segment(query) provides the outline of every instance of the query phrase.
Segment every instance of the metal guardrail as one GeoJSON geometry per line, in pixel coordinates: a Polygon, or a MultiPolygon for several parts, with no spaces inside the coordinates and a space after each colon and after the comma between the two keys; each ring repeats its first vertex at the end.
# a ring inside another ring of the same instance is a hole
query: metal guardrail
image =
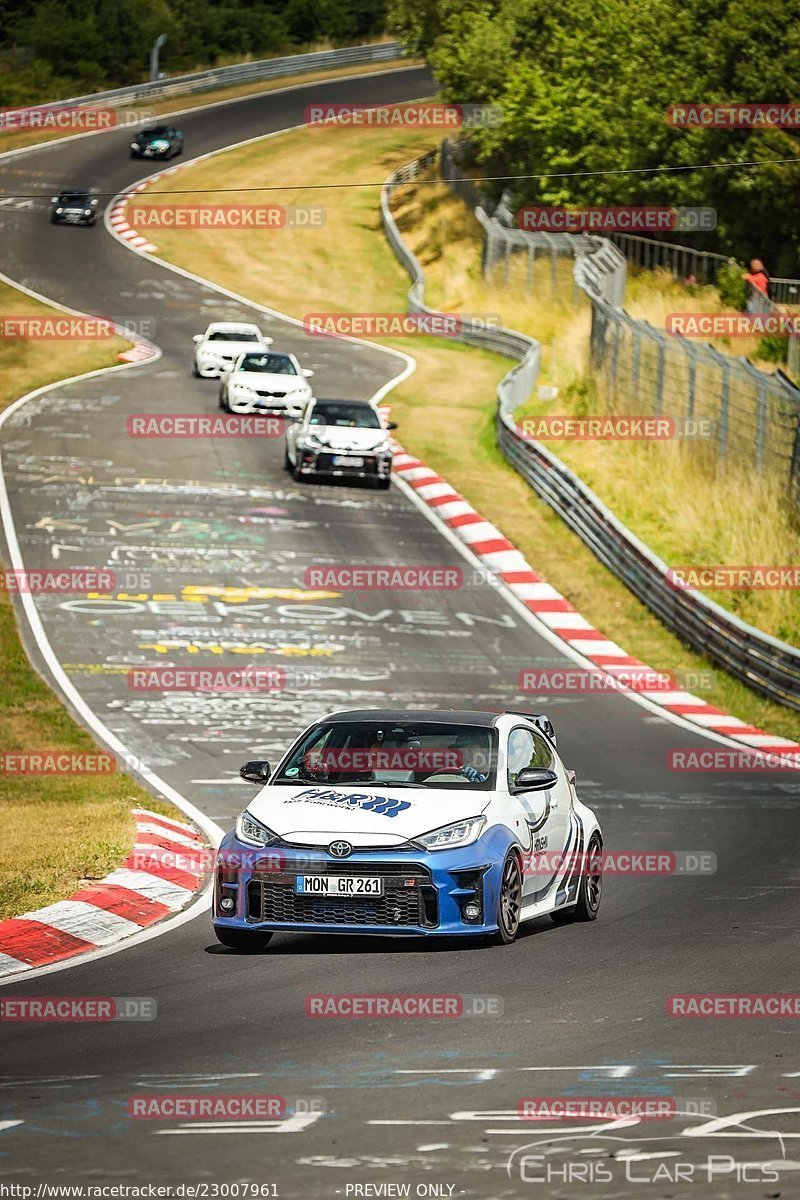
{"type": "MultiPolygon", "coordinates": [[[[667,565],[634,535],[573,472],[542,444],[526,438],[519,433],[513,413],[530,396],[539,374],[540,345],[533,339],[513,330],[468,329],[460,339],[520,360],[498,385],[497,440],[506,458],[593,552],[682,641],[755,690],[795,710],[800,710],[800,650],[752,627],[696,591],[673,588],[668,581],[667,565]]],[[[403,241],[389,206],[396,185],[414,180],[437,160],[435,151],[393,172],[384,186],[381,198],[382,220],[387,239],[412,280],[408,295],[409,312],[435,312],[424,304],[425,282],[421,265],[403,241]]]]}
{"type": "Polygon", "coordinates": [[[144,100],[156,100],[215,89],[224,86],[249,83],[340,66],[369,64],[403,58],[405,52],[400,42],[394,41],[248,62],[87,95],[52,102],[38,107],[45,108],[84,107],[119,107],[144,100]]]}

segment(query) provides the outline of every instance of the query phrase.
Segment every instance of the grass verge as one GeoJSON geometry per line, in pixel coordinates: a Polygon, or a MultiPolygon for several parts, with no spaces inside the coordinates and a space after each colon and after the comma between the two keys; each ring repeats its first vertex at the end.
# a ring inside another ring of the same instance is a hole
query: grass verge
{"type": "MultiPolygon", "coordinates": [[[[698,443],[561,441],[548,446],[588,484],[633,532],[670,565],[796,564],[800,562],[800,526],[779,483],[767,476],[760,478],[745,464],[728,463],[725,474],[718,473],[715,460],[698,443]]],[[[549,414],[586,416],[606,411],[587,371],[590,310],[587,299],[573,287],[570,261],[558,259],[554,275],[547,260],[536,265],[532,297],[527,289],[526,264],[522,255],[513,263],[507,279],[501,267],[486,284],[481,271],[482,230],[468,208],[443,185],[402,189],[395,213],[407,241],[425,268],[429,304],[449,309],[496,312],[505,324],[539,339],[543,347],[542,383],[560,388],[556,402],[533,399],[517,411],[518,419],[549,414]]],[[[715,287],[687,290],[662,271],[637,273],[629,281],[626,309],[633,316],[661,328],[669,311],[723,311],[715,287]]],[[[786,590],[708,591],[710,598],[749,623],[793,645],[800,645],[800,591],[786,590]]],[[[737,353],[754,354],[758,339],[738,339],[737,353]]],[[[729,338],[717,348],[731,350],[729,338]]]]}
{"type": "MultiPolygon", "coordinates": [[[[418,360],[418,371],[392,393],[391,400],[403,445],[441,473],[518,546],[532,564],[603,632],[653,667],[678,673],[711,703],[773,733],[800,739],[800,716],[762,698],[685,648],[608,572],[505,461],[495,446],[495,384],[509,366],[507,360],[421,338],[386,344],[404,348],[418,360]]],[[[301,186],[313,161],[315,183],[351,181],[354,185],[327,193],[328,219],[324,227],[315,230],[284,228],[250,238],[238,232],[158,230],[156,241],[164,258],[263,303],[300,318],[310,311],[404,311],[408,281],[386,242],[380,223],[378,182],[395,167],[430,148],[430,141],[417,131],[390,129],[357,130],[329,127],[297,131],[225,153],[225,187],[251,188],[282,181],[284,189],[273,198],[287,204],[309,201],[301,186]]],[[[473,278],[480,265],[447,252],[447,287],[433,288],[428,300],[448,308],[500,313],[511,325],[522,326],[507,310],[502,287],[486,294],[477,304],[473,278]]],[[[423,189],[401,189],[397,209],[404,231],[429,247],[422,259],[442,258],[452,232],[433,221],[420,226],[414,197],[423,189]]],[[[221,163],[215,157],[182,173],[181,189],[218,187],[221,163]]],[[[137,204],[159,203],[158,186],[137,197],[137,204]]],[[[564,360],[560,326],[554,326],[559,361],[564,360]]],[[[460,206],[454,219],[468,224],[473,218],[460,206]]],[[[189,204],[203,197],[188,192],[181,198],[189,204]]]]}
{"type": "MultiPolygon", "coordinates": [[[[134,827],[131,807],[143,806],[181,819],[177,810],[154,798],[125,775],[41,776],[4,774],[0,770],[0,919],[17,915],[67,897],[85,882],[101,878],[123,861],[133,845],[134,827]]],[[[92,753],[97,747],[33,669],[21,644],[9,595],[0,586],[0,667],[4,679],[0,695],[0,746],[3,752],[28,753],[49,750],[92,753]]],[[[4,408],[21,395],[62,378],[115,364],[117,354],[130,345],[121,338],[60,342],[57,360],[52,353],[53,342],[42,340],[0,340],[0,408],[4,408]]],[[[0,314],[19,316],[59,315],[53,310],[6,285],[0,285],[0,314]]]]}

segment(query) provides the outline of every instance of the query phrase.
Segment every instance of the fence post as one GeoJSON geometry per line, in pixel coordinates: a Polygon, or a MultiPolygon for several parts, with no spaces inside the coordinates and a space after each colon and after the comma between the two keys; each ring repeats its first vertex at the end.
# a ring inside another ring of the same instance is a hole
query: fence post
{"type": "Polygon", "coordinates": [[[729,424],[730,382],[730,366],[722,362],[722,386],[720,410],[719,437],[719,454],[721,459],[725,459],[727,455],[729,424]]]}
{"type": "Polygon", "coordinates": [[[657,334],[658,346],[658,358],[656,388],[655,405],[655,412],[658,416],[663,412],[664,392],[665,360],[665,343],[663,339],[663,335],[657,334]]]}
{"type": "Polygon", "coordinates": [[[756,455],[756,469],[760,475],[763,469],[764,444],[766,415],[767,406],[766,401],[766,392],[765,388],[762,384],[758,389],[757,410],[756,455]]]}

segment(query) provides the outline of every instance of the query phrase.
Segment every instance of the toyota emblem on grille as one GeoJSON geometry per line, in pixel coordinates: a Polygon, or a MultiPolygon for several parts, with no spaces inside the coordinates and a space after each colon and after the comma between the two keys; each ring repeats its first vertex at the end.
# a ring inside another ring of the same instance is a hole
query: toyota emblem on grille
{"type": "Polygon", "coordinates": [[[349,842],[342,840],[331,842],[328,847],[328,851],[330,855],[336,858],[345,858],[350,856],[354,850],[352,846],[349,842]]]}

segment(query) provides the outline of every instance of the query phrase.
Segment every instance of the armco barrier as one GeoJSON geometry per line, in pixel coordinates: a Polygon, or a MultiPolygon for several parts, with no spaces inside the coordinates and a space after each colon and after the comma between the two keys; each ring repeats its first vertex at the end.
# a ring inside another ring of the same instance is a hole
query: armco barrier
{"type": "Polygon", "coordinates": [[[403,48],[399,42],[384,42],[328,51],[288,56],[232,65],[98,93],[56,101],[40,106],[44,108],[80,107],[120,107],[145,100],[157,100],[239,84],[252,83],[286,76],[351,65],[364,65],[403,58],[403,48]]]}
{"type": "MultiPolygon", "coordinates": [[[[595,554],[680,640],[759,692],[791,708],[800,710],[800,651],[743,622],[697,591],[672,588],[667,581],[667,565],[636,537],[577,476],[541,443],[520,436],[512,414],[530,395],[539,375],[540,347],[535,340],[513,330],[466,327],[459,339],[520,360],[498,385],[497,439],[506,458],[595,554]]],[[[434,312],[424,303],[425,281],[421,266],[400,235],[389,204],[396,185],[410,182],[434,164],[437,152],[432,152],[392,173],[383,188],[381,200],[383,226],[391,247],[411,278],[408,300],[409,312],[434,312]]]]}

